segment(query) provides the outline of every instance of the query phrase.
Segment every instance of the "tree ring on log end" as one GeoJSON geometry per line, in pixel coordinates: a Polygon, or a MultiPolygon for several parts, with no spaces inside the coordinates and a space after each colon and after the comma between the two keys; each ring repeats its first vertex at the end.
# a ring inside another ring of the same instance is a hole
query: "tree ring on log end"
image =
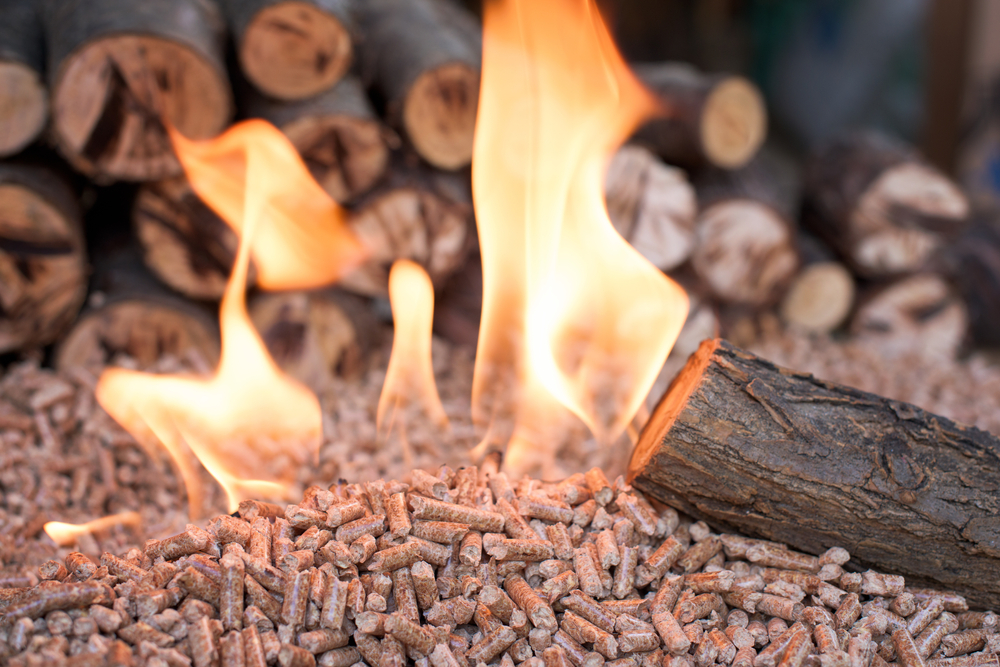
{"type": "Polygon", "coordinates": [[[353,51],[349,32],[336,17],[311,4],[292,0],[271,5],[258,12],[246,28],[239,49],[240,62],[247,77],[261,91],[278,99],[294,100],[307,98],[327,90],[345,75],[352,60],[353,51]]]}
{"type": "Polygon", "coordinates": [[[765,104],[757,88],[742,77],[729,77],[714,87],[706,100],[700,123],[701,142],[704,153],[713,164],[726,169],[734,169],[744,166],[757,152],[766,137],[767,115],[765,104]]]}
{"type": "Polygon", "coordinates": [[[457,169],[471,163],[479,93],[480,77],[478,70],[466,63],[452,62],[425,71],[415,81],[406,95],[403,107],[403,125],[416,150],[430,163],[442,169],[457,169]]]}
{"type": "Polygon", "coordinates": [[[0,90],[4,91],[3,103],[0,107],[0,156],[15,154],[33,141],[44,128],[48,114],[48,95],[46,89],[35,70],[19,62],[0,62],[0,90]]]}
{"type": "Polygon", "coordinates": [[[841,325],[851,311],[855,295],[855,285],[854,280],[848,269],[838,262],[819,262],[808,266],[795,278],[782,302],[780,310],[781,317],[785,322],[802,330],[812,332],[829,332],[841,325]]]}
{"type": "Polygon", "coordinates": [[[222,130],[231,115],[232,102],[229,84],[224,73],[191,49],[175,41],[149,35],[119,35],[94,39],[64,59],[52,90],[53,124],[58,145],[72,164],[89,176],[130,180],[156,180],[179,174],[182,169],[174,154],[163,123],[169,122],[186,137],[196,140],[210,138],[222,130]]]}

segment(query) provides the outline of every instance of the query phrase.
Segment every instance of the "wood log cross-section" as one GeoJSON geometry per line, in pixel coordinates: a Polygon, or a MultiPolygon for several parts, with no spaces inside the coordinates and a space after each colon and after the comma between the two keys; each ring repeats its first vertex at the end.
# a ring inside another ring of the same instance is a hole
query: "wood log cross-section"
{"type": "Polygon", "coordinates": [[[223,57],[224,22],[213,4],[202,0],[45,0],[43,14],[48,51],[53,131],[57,145],[73,166],[95,180],[159,180],[182,172],[174,153],[164,124],[169,123],[188,139],[208,139],[223,129],[232,114],[232,96],[223,57]]]}
{"type": "Polygon", "coordinates": [[[975,604],[995,609],[1000,603],[1000,582],[995,575],[1000,564],[1000,438],[924,411],[918,407],[824,381],[780,367],[720,340],[705,341],[668,389],[642,433],[629,465],[629,482],[648,495],[718,527],[780,542],[816,555],[835,545],[845,547],[859,564],[905,575],[910,581],[958,591],[975,604]]]}
{"type": "Polygon", "coordinates": [[[37,3],[33,0],[0,0],[0,68],[0,156],[12,155],[31,143],[40,133],[48,120],[48,94],[44,84],[44,50],[40,19],[37,12],[37,3]]]}

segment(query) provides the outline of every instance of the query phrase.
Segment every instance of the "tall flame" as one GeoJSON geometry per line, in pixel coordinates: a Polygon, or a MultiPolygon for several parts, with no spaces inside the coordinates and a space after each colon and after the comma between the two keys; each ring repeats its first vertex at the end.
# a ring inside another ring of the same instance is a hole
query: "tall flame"
{"type": "Polygon", "coordinates": [[[608,442],[621,433],[640,406],[679,333],[687,311],[687,298],[682,289],[650,264],[614,231],[602,199],[603,174],[610,156],[640,122],[657,111],[656,103],[625,66],[592,0],[490,0],[485,4],[483,75],[474,150],[473,185],[484,272],[484,299],[473,391],[474,417],[479,424],[491,422],[505,409],[513,409],[517,421],[506,462],[516,469],[532,446],[530,433],[539,431],[533,406],[544,402],[546,392],[578,415],[601,441],[608,442]]]}
{"type": "Polygon", "coordinates": [[[274,495],[285,493],[300,467],[317,454],[321,433],[321,412],[317,398],[305,387],[282,373],[269,355],[247,314],[244,294],[251,253],[259,269],[259,283],[266,288],[310,288],[333,281],[362,260],[363,250],[343,222],[343,213],[310,176],[294,148],[278,130],[262,121],[247,121],[211,141],[192,142],[171,131],[175,149],[196,192],[240,234],[239,252],[219,310],[223,353],[216,374],[209,379],[175,376],[159,376],[121,369],[107,370],[97,386],[97,400],[113,417],[142,442],[160,441],[177,461],[187,487],[192,515],[202,507],[202,491],[189,453],[193,453],[224,488],[233,511],[241,500],[259,493],[274,495]]]}

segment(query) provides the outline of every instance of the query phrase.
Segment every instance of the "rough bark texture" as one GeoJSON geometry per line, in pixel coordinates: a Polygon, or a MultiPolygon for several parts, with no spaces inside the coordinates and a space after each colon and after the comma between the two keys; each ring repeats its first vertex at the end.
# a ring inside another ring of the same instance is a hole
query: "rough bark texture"
{"type": "Polygon", "coordinates": [[[166,355],[188,361],[209,371],[214,367],[219,355],[219,337],[217,324],[211,310],[174,295],[156,281],[143,264],[137,249],[130,248],[122,252],[104,255],[95,270],[91,303],[56,349],[54,366],[61,370],[80,365],[98,374],[118,354],[126,354],[137,362],[140,368],[147,368],[166,355]]]}
{"type": "Polygon", "coordinates": [[[227,124],[232,110],[232,96],[223,57],[224,24],[214,4],[201,0],[45,0],[43,15],[47,43],[54,135],[59,148],[76,168],[96,179],[155,180],[181,173],[164,126],[168,123],[190,139],[212,138],[227,124]]]}
{"type": "Polygon", "coordinates": [[[72,323],[84,300],[87,286],[87,264],[81,217],[76,195],[60,175],[50,169],[32,164],[9,162],[0,165],[0,352],[44,346],[54,340],[72,323]]]}
{"type": "Polygon", "coordinates": [[[833,142],[815,154],[806,169],[806,193],[803,220],[804,225],[831,245],[858,275],[868,278],[884,278],[918,270],[927,263],[932,254],[962,233],[969,208],[965,195],[944,175],[918,158],[912,150],[873,132],[846,136],[833,142]]]}
{"type": "Polygon", "coordinates": [[[961,592],[973,603],[995,608],[1000,602],[1000,584],[995,575],[1000,563],[1000,439],[975,428],[963,426],[908,405],[783,369],[719,340],[704,342],[665,395],[644,430],[630,462],[630,483],[653,497],[718,526],[775,540],[816,555],[835,544],[848,548],[854,561],[961,592]]]}
{"type": "Polygon", "coordinates": [[[304,99],[327,90],[346,74],[354,56],[350,32],[353,26],[347,0],[225,0],[221,3],[231,31],[235,38],[237,52],[242,69],[248,80],[264,93],[276,98],[288,100],[304,99]]]}
{"type": "Polygon", "coordinates": [[[398,138],[380,123],[359,80],[352,76],[347,76],[329,90],[315,97],[297,102],[280,102],[249,91],[243,100],[246,116],[264,118],[283,131],[299,151],[313,176],[334,200],[345,203],[370,190],[384,174],[389,162],[389,147],[398,145],[398,138]]]}
{"type": "Polygon", "coordinates": [[[44,52],[41,25],[35,0],[0,0],[0,68],[0,157],[16,153],[33,141],[45,126],[48,114],[48,95],[44,85],[44,52]]]}
{"type": "Polygon", "coordinates": [[[748,163],[758,151],[766,137],[767,116],[763,98],[755,86],[742,77],[731,75],[707,75],[684,63],[650,63],[634,65],[634,70],[646,86],[656,94],[663,106],[663,116],[647,123],[637,134],[637,140],[648,145],[669,163],[691,167],[707,165],[730,169],[740,168],[748,163]]]}
{"type": "Polygon", "coordinates": [[[967,306],[969,318],[970,332],[975,343],[990,346],[1000,346],[1000,219],[993,216],[974,222],[963,236],[943,253],[943,267],[949,278],[958,288],[967,306]]]}
{"type": "Polygon", "coordinates": [[[359,27],[365,38],[357,47],[362,80],[385,102],[387,117],[404,132],[420,155],[433,165],[446,169],[460,168],[470,163],[478,97],[481,50],[481,35],[476,20],[448,0],[366,0],[355,4],[359,27]]]}

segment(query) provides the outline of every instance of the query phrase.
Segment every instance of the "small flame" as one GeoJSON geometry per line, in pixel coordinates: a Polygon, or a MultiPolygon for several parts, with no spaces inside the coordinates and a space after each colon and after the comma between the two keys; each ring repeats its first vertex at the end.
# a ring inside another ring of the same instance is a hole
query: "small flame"
{"type": "MultiPolygon", "coordinates": [[[[389,278],[389,293],[394,323],[394,334],[392,350],[377,412],[377,424],[383,437],[387,437],[395,422],[402,422],[401,413],[408,405],[420,405],[430,420],[442,428],[448,428],[449,422],[436,388],[432,365],[432,334],[434,299],[433,285],[426,271],[418,264],[409,260],[398,260],[392,266],[389,278]]],[[[408,454],[409,450],[405,440],[404,424],[400,423],[398,430],[404,444],[404,452],[408,454]]]]}
{"type": "Polygon", "coordinates": [[[132,511],[102,517],[82,524],[74,524],[52,521],[45,523],[43,529],[58,546],[65,547],[75,544],[82,535],[111,528],[118,525],[137,526],[141,520],[139,513],[132,511]]]}
{"type": "Polygon", "coordinates": [[[226,490],[231,512],[241,500],[256,494],[284,495],[301,466],[317,454],[321,433],[321,413],[318,399],[304,386],[279,371],[247,315],[244,292],[251,253],[259,269],[259,285],[269,288],[312,288],[334,280],[361,261],[364,252],[345,224],[343,212],[309,176],[294,148],[278,130],[263,121],[247,121],[234,127],[213,141],[192,142],[171,131],[174,147],[196,192],[241,235],[238,255],[219,310],[223,352],[217,372],[209,379],[175,376],[159,376],[121,369],[110,369],[101,376],[97,389],[98,402],[141,442],[159,441],[175,459],[187,486],[192,516],[202,507],[202,492],[195,467],[189,454],[193,453],[226,490]]]}
{"type": "Polygon", "coordinates": [[[540,441],[530,434],[546,431],[534,406],[543,404],[545,392],[581,417],[600,441],[609,442],[623,431],[641,404],[678,335],[688,309],[685,291],[657,270],[616,233],[608,217],[602,194],[603,173],[611,155],[639,123],[659,110],[655,102],[632,75],[617,52],[593,0],[495,0],[485,4],[483,75],[474,150],[473,185],[484,272],[484,299],[473,391],[474,417],[479,424],[495,424],[499,413],[513,408],[516,424],[505,462],[514,469],[540,441]]]}

